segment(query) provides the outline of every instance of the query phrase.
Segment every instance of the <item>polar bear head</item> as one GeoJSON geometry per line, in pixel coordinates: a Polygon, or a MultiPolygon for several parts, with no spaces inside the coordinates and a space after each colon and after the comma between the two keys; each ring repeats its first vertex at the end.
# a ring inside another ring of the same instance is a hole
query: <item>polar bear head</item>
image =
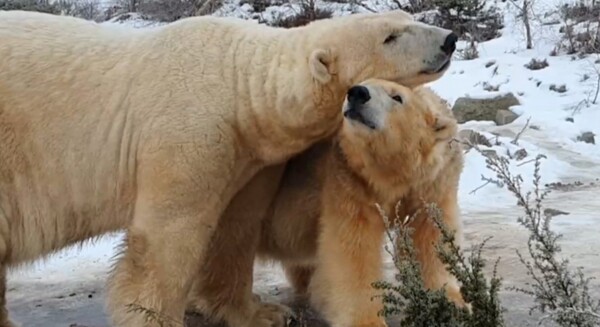
{"type": "Polygon", "coordinates": [[[336,77],[341,85],[351,85],[370,78],[376,78],[393,81],[409,87],[412,87],[436,80],[444,74],[450,65],[452,55],[456,48],[457,36],[452,31],[415,21],[411,15],[401,10],[390,11],[390,12],[371,14],[358,14],[317,21],[298,29],[314,29],[310,34],[314,36],[317,47],[313,48],[309,58],[309,65],[314,79],[325,83],[336,77]]]}
{"type": "Polygon", "coordinates": [[[411,89],[389,81],[371,79],[351,87],[348,91],[342,110],[344,121],[338,137],[344,146],[344,151],[348,161],[353,162],[353,166],[366,170],[366,175],[373,179],[379,177],[387,182],[404,185],[413,181],[422,181],[435,178],[452,155],[451,142],[457,135],[457,123],[442,99],[426,88],[411,89]]]}

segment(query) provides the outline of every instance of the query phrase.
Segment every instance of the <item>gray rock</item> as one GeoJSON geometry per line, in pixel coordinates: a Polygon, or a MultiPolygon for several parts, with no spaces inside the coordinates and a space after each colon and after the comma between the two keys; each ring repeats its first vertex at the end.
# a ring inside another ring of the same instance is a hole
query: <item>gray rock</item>
{"type": "Polygon", "coordinates": [[[514,160],[520,161],[527,157],[528,156],[528,152],[523,148],[518,150],[513,154],[513,157],[516,159],[514,160]]]}
{"type": "Polygon", "coordinates": [[[512,106],[520,104],[517,98],[511,93],[502,95],[492,98],[486,98],[482,99],[474,98],[468,98],[464,97],[457,99],[452,109],[458,123],[462,123],[473,120],[480,121],[495,121],[498,110],[507,110],[512,106]]]}
{"type": "Polygon", "coordinates": [[[568,90],[567,89],[565,84],[558,85],[552,84],[549,86],[549,90],[554,91],[558,93],[564,93],[568,90]]]}
{"type": "Polygon", "coordinates": [[[549,65],[546,59],[540,60],[533,58],[532,58],[530,62],[526,64],[525,63],[525,67],[531,70],[538,70],[543,69],[549,66],[549,65]]]}
{"type": "Polygon", "coordinates": [[[498,126],[509,124],[518,118],[519,116],[513,112],[509,110],[507,110],[501,109],[503,110],[498,110],[496,114],[495,121],[498,126]]]}
{"type": "Polygon", "coordinates": [[[591,144],[595,144],[595,134],[592,132],[585,132],[581,135],[577,137],[577,141],[579,141],[591,144]]]}

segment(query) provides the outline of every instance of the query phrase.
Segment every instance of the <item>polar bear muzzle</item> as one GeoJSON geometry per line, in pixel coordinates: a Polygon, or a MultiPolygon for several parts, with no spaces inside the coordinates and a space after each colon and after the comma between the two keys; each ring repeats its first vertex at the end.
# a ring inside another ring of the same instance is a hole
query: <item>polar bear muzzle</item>
{"type": "Polygon", "coordinates": [[[343,114],[345,118],[361,124],[373,130],[377,129],[378,125],[375,118],[370,115],[366,107],[367,102],[371,99],[371,96],[368,88],[361,85],[355,85],[348,90],[346,98],[346,104],[343,110],[343,114]]]}

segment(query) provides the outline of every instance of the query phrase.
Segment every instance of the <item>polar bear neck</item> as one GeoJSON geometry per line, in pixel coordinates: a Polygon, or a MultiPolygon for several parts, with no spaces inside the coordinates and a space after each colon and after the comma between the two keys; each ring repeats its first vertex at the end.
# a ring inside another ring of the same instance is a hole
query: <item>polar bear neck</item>
{"type": "Polygon", "coordinates": [[[338,135],[333,144],[333,161],[338,167],[337,171],[344,171],[347,179],[352,181],[352,184],[360,188],[374,200],[383,205],[387,205],[394,201],[403,197],[413,185],[414,176],[415,170],[406,168],[411,168],[416,164],[403,165],[396,162],[387,162],[375,154],[372,157],[363,147],[358,147],[342,135],[338,135]]]}
{"type": "Polygon", "coordinates": [[[327,84],[321,84],[312,78],[308,64],[310,54],[317,46],[314,36],[298,30],[283,30],[273,34],[270,39],[248,41],[243,39],[237,41],[237,47],[256,47],[255,42],[263,41],[263,48],[254,49],[251,55],[240,55],[249,51],[241,51],[231,58],[236,69],[235,81],[237,88],[243,95],[236,98],[237,124],[247,140],[253,140],[253,147],[259,158],[270,163],[280,162],[304,150],[314,143],[331,135],[341,123],[340,110],[347,85],[334,78],[327,84]]]}
{"type": "Polygon", "coordinates": [[[352,81],[343,82],[335,75],[325,84],[314,79],[309,66],[309,59],[314,50],[324,49],[322,29],[317,33],[310,26],[292,29],[274,28],[242,20],[211,17],[204,17],[179,21],[166,28],[162,43],[166,53],[156,55],[172,62],[172,71],[179,72],[183,66],[188,70],[176,77],[195,96],[202,95],[201,105],[211,104],[224,119],[232,123],[253,158],[265,164],[275,164],[286,160],[318,141],[332,135],[341,123],[341,108],[345,91],[352,81]]]}

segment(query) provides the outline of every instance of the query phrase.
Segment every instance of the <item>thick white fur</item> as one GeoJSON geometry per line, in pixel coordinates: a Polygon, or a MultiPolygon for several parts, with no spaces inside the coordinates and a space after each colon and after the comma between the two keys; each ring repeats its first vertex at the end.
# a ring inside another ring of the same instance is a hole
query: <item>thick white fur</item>
{"type": "MultiPolygon", "coordinates": [[[[373,76],[414,86],[439,78],[443,73],[421,74],[440,64],[440,46],[449,31],[414,22],[406,13],[365,14],[320,21],[301,28],[284,30],[235,19],[206,17],[185,19],[163,27],[128,32],[70,17],[13,11],[0,13],[0,270],[47,255],[68,245],[126,227],[128,236],[109,283],[108,305],[113,326],[156,326],[158,322],[146,322],[144,312],[129,309],[140,307],[157,313],[164,322],[182,322],[191,287],[207,270],[208,245],[229,202],[262,167],[280,164],[335,131],[341,122],[339,109],[348,86],[373,76]],[[382,42],[392,33],[399,37],[389,45],[382,42]]],[[[233,303],[209,296],[202,299],[232,326],[281,326],[283,311],[254,300],[245,286],[243,295],[233,303]]],[[[0,326],[10,325],[2,300],[0,326]]],[[[244,240],[230,240],[239,246],[244,240]]]]}

